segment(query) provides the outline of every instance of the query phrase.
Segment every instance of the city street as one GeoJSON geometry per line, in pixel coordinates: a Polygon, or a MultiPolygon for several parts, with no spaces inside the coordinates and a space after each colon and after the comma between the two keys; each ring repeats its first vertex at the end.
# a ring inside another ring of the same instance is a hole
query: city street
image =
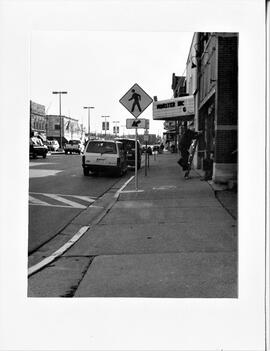
{"type": "MultiPolygon", "coordinates": [[[[63,186],[53,181],[54,177],[61,182],[61,173],[54,176],[47,176],[46,186],[42,178],[30,180],[37,184],[39,179],[40,187],[49,194],[62,192],[61,198],[71,200],[79,205],[61,204],[68,207],[57,208],[58,221],[51,211],[57,207],[30,206],[32,216],[34,212],[32,207],[46,214],[40,224],[33,225],[37,239],[42,227],[47,229],[52,226],[51,237],[59,231],[58,235],[29,256],[29,274],[28,295],[32,297],[91,297],[111,296],[149,297],[237,297],[237,222],[230,210],[225,208],[216,197],[212,188],[207,182],[202,182],[198,173],[192,171],[191,179],[185,180],[177,162],[178,156],[166,151],[162,154],[150,157],[150,166],[146,177],[143,167],[138,173],[138,190],[134,191],[134,170],[129,170],[126,177],[121,178],[82,176],[78,156],[56,156],[51,159],[55,161],[54,170],[49,158],[39,172],[44,172],[45,167],[49,172],[56,172],[62,169],[63,186]],[[77,208],[84,202],[75,196],[89,196],[88,208],[77,208]],[[49,181],[54,192],[49,192],[49,181]],[[66,245],[73,240],[72,245],[66,249],[66,245]],[[55,257],[55,250],[62,252],[55,257]]],[[[236,197],[231,195],[227,207],[236,208],[236,197]]],[[[47,237],[43,231],[43,241],[47,237]]],[[[39,191],[33,184],[33,190],[39,191]]]]}
{"type": "MultiPolygon", "coordinates": [[[[64,228],[77,216],[92,203],[111,188],[117,182],[125,177],[120,178],[103,174],[99,175],[84,177],[81,165],[81,156],[77,155],[53,154],[48,155],[46,159],[38,158],[34,160],[30,158],[29,181],[29,235],[28,252],[32,253],[43,244],[51,239],[64,228]]],[[[130,174],[134,174],[134,170],[130,170],[130,174]]]]}
{"type": "Polygon", "coordinates": [[[84,350],[171,351],[178,350],[261,351],[270,346],[269,285],[269,161],[269,67],[270,3],[260,0],[238,1],[66,1],[15,1],[1,1],[0,11],[1,71],[1,99],[0,106],[3,137],[1,160],[0,284],[1,288],[0,351],[84,350]]]}

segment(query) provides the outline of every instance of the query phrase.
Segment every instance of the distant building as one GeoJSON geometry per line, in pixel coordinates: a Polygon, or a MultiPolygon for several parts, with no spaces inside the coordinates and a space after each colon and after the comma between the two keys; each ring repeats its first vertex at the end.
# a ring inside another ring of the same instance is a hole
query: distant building
{"type": "Polygon", "coordinates": [[[45,110],[45,106],[37,103],[30,100],[30,137],[35,135],[40,137],[45,140],[46,138],[46,121],[45,110]]]}
{"type": "Polygon", "coordinates": [[[60,116],[58,115],[46,115],[47,125],[47,137],[49,140],[54,139],[58,141],[60,144],[60,134],[62,137],[62,144],[63,144],[72,139],[77,139],[84,140],[85,135],[84,132],[82,125],[80,125],[78,120],[70,117],[65,116],[61,116],[62,123],[61,123],[60,122],[60,116]],[[60,130],[60,124],[61,124],[61,129],[61,133],[60,130]]]}

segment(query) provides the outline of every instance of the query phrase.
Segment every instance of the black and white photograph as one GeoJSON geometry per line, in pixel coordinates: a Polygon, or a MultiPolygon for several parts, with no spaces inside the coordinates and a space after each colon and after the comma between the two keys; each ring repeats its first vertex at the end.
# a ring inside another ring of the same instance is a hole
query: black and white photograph
{"type": "Polygon", "coordinates": [[[31,39],[30,99],[29,186],[28,297],[161,297],[184,298],[238,298],[237,234],[238,102],[238,33],[222,32],[166,33],[121,33],[117,32],[91,33],[34,32],[31,39]],[[75,68],[67,74],[70,66],[75,68]]]}
{"type": "Polygon", "coordinates": [[[0,350],[251,350],[268,350],[268,292],[267,265],[269,261],[267,210],[267,140],[268,136],[266,86],[266,10],[263,0],[202,2],[170,1],[63,1],[4,1],[0,3],[0,40],[3,50],[0,58],[2,102],[0,106],[7,149],[0,151],[5,167],[1,177],[2,199],[1,250],[2,264],[0,301],[3,309],[0,325],[4,335],[0,350]]]}

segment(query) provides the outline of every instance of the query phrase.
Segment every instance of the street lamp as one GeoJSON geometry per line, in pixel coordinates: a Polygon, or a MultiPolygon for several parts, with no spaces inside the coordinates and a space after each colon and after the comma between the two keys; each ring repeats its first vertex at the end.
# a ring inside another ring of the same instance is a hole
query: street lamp
{"type": "Polygon", "coordinates": [[[110,117],[111,116],[102,116],[100,117],[105,118],[105,129],[104,127],[105,131],[105,138],[106,140],[106,136],[107,124],[106,119],[110,117]]]}
{"type": "Polygon", "coordinates": [[[59,96],[59,110],[60,126],[60,149],[62,149],[62,123],[61,108],[61,95],[63,94],[67,94],[67,92],[65,91],[53,91],[52,94],[58,94],[59,96]]]}
{"type": "Polygon", "coordinates": [[[94,107],[90,106],[86,106],[82,108],[87,109],[88,109],[88,137],[90,141],[90,109],[94,109],[94,107]]]}

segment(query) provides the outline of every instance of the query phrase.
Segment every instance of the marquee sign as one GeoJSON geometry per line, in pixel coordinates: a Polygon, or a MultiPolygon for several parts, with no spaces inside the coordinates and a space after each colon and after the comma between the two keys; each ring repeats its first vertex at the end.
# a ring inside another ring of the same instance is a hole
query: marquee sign
{"type": "Polygon", "coordinates": [[[171,119],[189,120],[193,119],[194,115],[194,99],[193,95],[187,96],[166,100],[156,101],[153,102],[153,120],[173,120],[171,119]]]}

